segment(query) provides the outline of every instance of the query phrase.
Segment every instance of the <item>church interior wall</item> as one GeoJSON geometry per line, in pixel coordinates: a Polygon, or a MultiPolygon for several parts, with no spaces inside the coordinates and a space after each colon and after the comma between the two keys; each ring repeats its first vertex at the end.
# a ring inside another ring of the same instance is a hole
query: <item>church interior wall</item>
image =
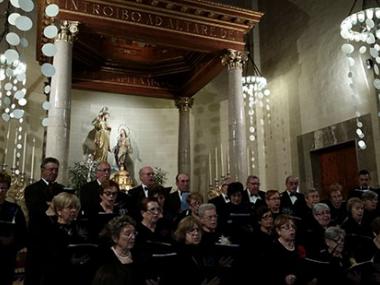
{"type": "MultiPolygon", "coordinates": [[[[260,33],[261,62],[262,72],[268,80],[271,93],[272,114],[271,137],[276,139],[269,141],[267,180],[270,186],[284,188],[284,178],[291,174],[299,175],[301,169],[305,170],[305,164],[299,159],[300,151],[297,145],[297,136],[301,135],[334,125],[354,118],[357,111],[362,115],[371,114],[377,120],[377,112],[371,108],[371,96],[374,88],[365,81],[365,77],[357,79],[357,98],[351,96],[352,92],[347,81],[348,66],[344,55],[341,51],[341,46],[344,42],[340,35],[340,23],[347,16],[352,3],[342,0],[330,2],[324,1],[303,1],[299,0],[287,1],[259,1],[259,10],[265,13],[259,25],[260,33]]],[[[311,184],[311,173],[306,173],[305,186],[311,184]]],[[[374,129],[374,139],[378,141],[376,137],[378,130],[374,129]]],[[[358,70],[358,74],[363,75],[363,70],[358,70]]],[[[378,152],[377,146],[371,155],[378,152]]],[[[354,68],[363,69],[358,66],[354,68]]]]}
{"type": "Polygon", "coordinates": [[[215,178],[220,179],[221,175],[226,175],[227,167],[228,123],[227,76],[227,72],[223,72],[197,93],[194,97],[194,104],[191,110],[191,140],[192,162],[192,188],[206,194],[209,187],[210,183],[215,183],[215,178]],[[223,150],[224,166],[224,173],[221,172],[220,150],[222,145],[223,150]],[[218,164],[218,171],[217,176],[215,170],[216,166],[215,159],[215,149],[217,149],[217,154],[219,159],[218,164]],[[211,160],[211,181],[210,178],[210,164],[209,155],[211,160]]]}

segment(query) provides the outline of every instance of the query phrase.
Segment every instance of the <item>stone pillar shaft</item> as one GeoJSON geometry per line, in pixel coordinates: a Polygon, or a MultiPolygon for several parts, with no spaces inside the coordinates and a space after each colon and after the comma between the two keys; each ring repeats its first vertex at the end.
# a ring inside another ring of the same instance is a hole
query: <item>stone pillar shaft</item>
{"type": "Polygon", "coordinates": [[[246,56],[240,52],[232,50],[228,50],[224,57],[222,59],[222,63],[228,67],[228,93],[229,113],[228,117],[229,125],[229,147],[230,169],[230,175],[239,181],[244,182],[247,176],[247,153],[245,117],[244,108],[244,100],[242,96],[242,66],[246,60],[246,56]]]}
{"type": "Polygon", "coordinates": [[[185,173],[190,175],[191,168],[190,145],[190,109],[193,103],[193,99],[188,97],[182,97],[177,99],[175,103],[179,110],[179,129],[178,152],[178,173],[185,173]]]}
{"type": "Polygon", "coordinates": [[[55,41],[57,52],[53,60],[53,65],[55,68],[55,74],[51,79],[50,108],[48,114],[48,121],[46,143],[46,157],[56,157],[60,162],[60,169],[59,180],[66,183],[68,162],[70,123],[71,98],[70,94],[71,90],[72,74],[72,54],[73,38],[77,31],[78,22],[64,21],[61,27],[61,30],[55,41]]]}

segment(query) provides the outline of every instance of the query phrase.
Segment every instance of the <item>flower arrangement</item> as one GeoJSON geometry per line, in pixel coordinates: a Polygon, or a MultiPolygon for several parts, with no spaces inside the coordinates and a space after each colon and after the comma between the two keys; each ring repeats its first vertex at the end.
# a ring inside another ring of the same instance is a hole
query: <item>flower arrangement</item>
{"type": "Polygon", "coordinates": [[[85,161],[75,162],[73,166],[69,168],[69,175],[70,181],[74,189],[78,190],[85,184],[90,181],[95,180],[96,176],[95,175],[96,170],[97,162],[93,160],[91,155],[89,155],[87,161],[85,161]]]}
{"type": "Polygon", "coordinates": [[[167,180],[167,172],[162,169],[158,167],[154,167],[154,179],[155,183],[160,185],[164,185],[167,180]]]}

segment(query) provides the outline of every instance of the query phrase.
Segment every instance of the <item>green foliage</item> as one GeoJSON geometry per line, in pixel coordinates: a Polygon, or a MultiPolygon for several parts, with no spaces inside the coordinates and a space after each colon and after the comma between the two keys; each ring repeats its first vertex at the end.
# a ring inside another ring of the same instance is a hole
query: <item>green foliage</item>
{"type": "Polygon", "coordinates": [[[96,162],[90,160],[86,162],[81,161],[79,162],[75,162],[73,166],[69,168],[69,176],[71,184],[74,189],[78,190],[85,184],[90,181],[95,180],[96,162]]]}
{"type": "Polygon", "coordinates": [[[162,169],[158,167],[154,167],[154,179],[155,183],[159,184],[160,185],[164,185],[167,180],[167,172],[162,169]]]}

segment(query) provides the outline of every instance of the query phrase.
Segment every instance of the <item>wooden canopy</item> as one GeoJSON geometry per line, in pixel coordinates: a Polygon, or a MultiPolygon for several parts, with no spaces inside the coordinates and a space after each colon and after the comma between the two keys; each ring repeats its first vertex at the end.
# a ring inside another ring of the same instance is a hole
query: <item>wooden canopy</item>
{"type": "MultiPolygon", "coordinates": [[[[92,0],[57,0],[48,2],[59,4],[60,12],[56,20],[71,20],[80,22],[79,32],[74,44],[73,57],[73,88],[93,90],[173,99],[179,96],[192,96],[220,72],[223,68],[220,57],[227,48],[243,51],[245,46],[244,35],[254,27],[260,20],[262,13],[202,0],[110,0],[106,1],[92,0]]],[[[46,41],[42,36],[43,27],[50,23],[44,15],[44,9],[48,5],[45,0],[39,0],[38,41],[39,48],[46,41]]],[[[38,58],[42,60],[42,55],[38,53],[38,58]]]]}

